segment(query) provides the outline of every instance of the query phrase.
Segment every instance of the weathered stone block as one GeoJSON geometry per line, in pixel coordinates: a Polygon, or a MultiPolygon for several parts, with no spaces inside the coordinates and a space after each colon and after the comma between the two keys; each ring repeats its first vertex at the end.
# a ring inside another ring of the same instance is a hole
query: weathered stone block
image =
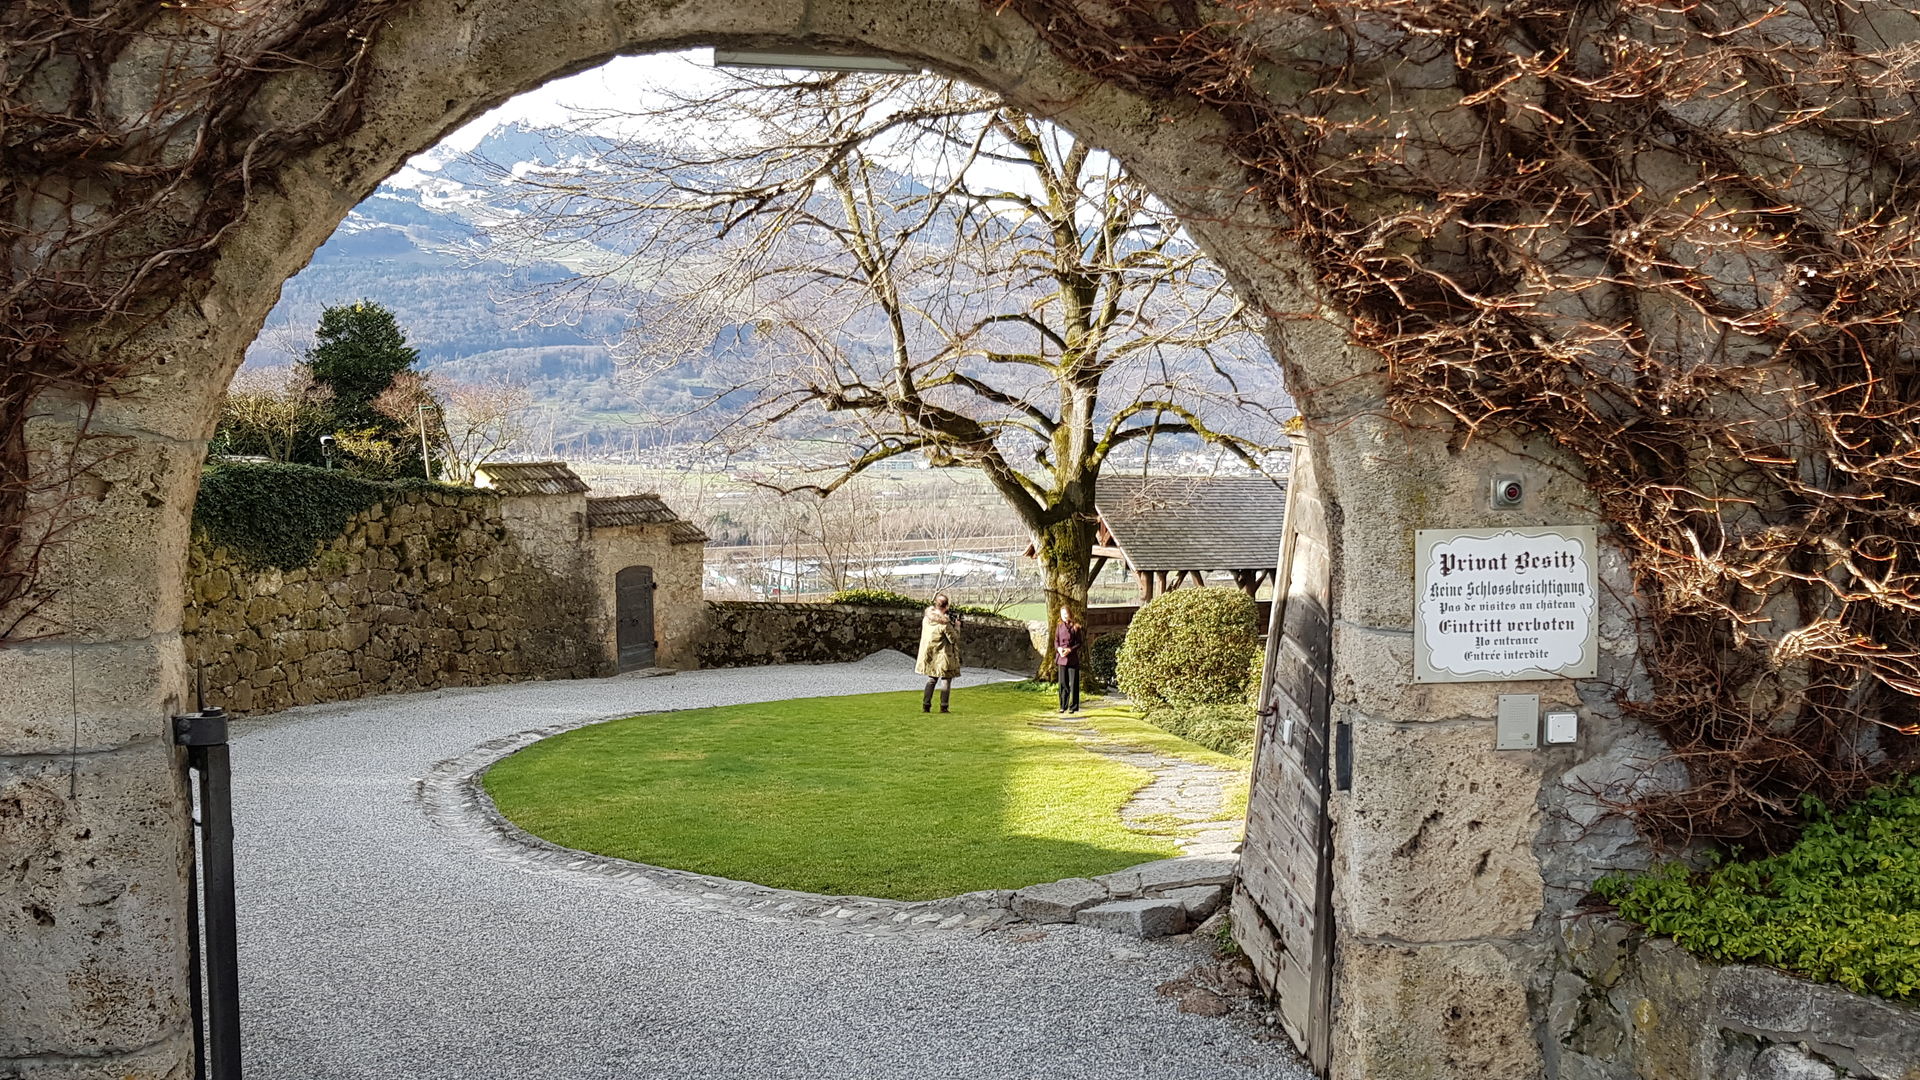
{"type": "Polygon", "coordinates": [[[1187,914],[1189,925],[1198,925],[1220,909],[1227,897],[1228,889],[1223,885],[1204,885],[1173,889],[1160,894],[1161,898],[1179,902],[1187,914]]]}
{"type": "Polygon", "coordinates": [[[1762,1050],[1740,1080],[1834,1080],[1840,1074],[1832,1065],[1816,1058],[1795,1046],[1776,1044],[1762,1050]]]}
{"type": "Polygon", "coordinates": [[[1712,1019],[1711,970],[1668,940],[1645,941],[1636,952],[1634,980],[1631,990],[1628,1034],[1630,1050],[1637,1065],[1651,1076],[1688,1077],[1699,1071],[1702,1033],[1708,1030],[1712,1019]]]}
{"type": "Polygon", "coordinates": [[[1337,836],[1345,866],[1357,868],[1365,876],[1344,886],[1346,924],[1355,934],[1411,941],[1451,941],[1522,934],[1532,926],[1544,903],[1543,881],[1531,845],[1539,827],[1540,766],[1537,756],[1494,751],[1492,725],[1404,726],[1360,719],[1353,728],[1354,774],[1369,779],[1352,790],[1337,836]]]}
{"type": "Polygon", "coordinates": [[[1427,1077],[1520,1080],[1541,1076],[1543,1068],[1527,997],[1527,980],[1545,959],[1517,947],[1507,950],[1490,944],[1423,946],[1347,943],[1336,975],[1335,1034],[1337,1059],[1346,1061],[1349,1075],[1396,1080],[1427,1077]]]}
{"type": "Polygon", "coordinates": [[[1176,900],[1147,898],[1111,901],[1085,908],[1077,913],[1075,921],[1081,924],[1143,938],[1164,937],[1184,931],[1188,924],[1185,908],[1176,900]]]}
{"type": "Polygon", "coordinates": [[[193,1055],[192,1037],[184,1028],[152,1046],[98,1058],[46,1059],[0,1063],[0,1075],[9,1080],[191,1080],[193,1055]]]}
{"type": "Polygon", "coordinates": [[[1579,976],[1570,972],[1560,972],[1552,981],[1548,1009],[1548,1030],[1558,1042],[1565,1044],[1571,1040],[1582,1017],[1584,999],[1590,985],[1579,976]]]}
{"type": "Polygon", "coordinates": [[[1600,917],[1579,917],[1569,921],[1564,931],[1570,964],[1575,972],[1601,987],[1613,986],[1625,971],[1634,934],[1633,928],[1622,920],[1600,917]]]}
{"type": "MultiPolygon", "coordinates": [[[[1806,1029],[1811,1021],[1813,984],[1769,968],[1738,965],[1718,969],[1713,978],[1712,1005],[1721,1020],[1757,1034],[1788,1036],[1806,1029]]],[[[1656,955],[1662,952],[1659,945],[1677,951],[1677,947],[1665,942],[1650,942],[1644,953],[1656,955]]]]}
{"type": "Polygon", "coordinates": [[[1084,878],[1070,878],[1057,881],[1037,884],[1015,891],[1010,906],[1015,914],[1031,921],[1044,923],[1071,922],[1082,909],[1107,900],[1110,895],[1103,885],[1084,878]]]}
{"type": "Polygon", "coordinates": [[[170,740],[156,738],[78,757],[0,758],[0,871],[8,877],[7,900],[0,908],[0,1058],[117,1055],[153,1045],[184,1030],[187,1005],[180,993],[186,967],[186,806],[170,740]]]}
{"type": "Polygon", "coordinates": [[[1882,1080],[1920,1080],[1920,1009],[1848,992],[1837,987],[1814,984],[1810,986],[1808,1021],[1802,1039],[1817,1052],[1830,1058],[1849,1071],[1882,1080]]]}
{"type": "Polygon", "coordinates": [[[1124,897],[1161,893],[1169,890],[1206,885],[1229,886],[1237,873],[1238,857],[1234,855],[1198,855],[1178,857],[1144,864],[1095,878],[1115,896],[1124,897]]]}
{"type": "Polygon", "coordinates": [[[130,739],[164,734],[168,716],[178,711],[188,680],[180,640],[172,634],[145,641],[83,645],[71,649],[60,643],[25,643],[0,649],[0,754],[48,754],[69,752],[77,744],[82,751],[118,746],[130,739]]]}

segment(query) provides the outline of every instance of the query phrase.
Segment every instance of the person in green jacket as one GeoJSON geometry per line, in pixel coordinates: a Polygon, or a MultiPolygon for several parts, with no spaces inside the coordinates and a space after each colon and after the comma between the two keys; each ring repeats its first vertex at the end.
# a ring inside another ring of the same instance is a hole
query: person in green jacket
{"type": "Polygon", "coordinates": [[[927,678],[923,694],[923,712],[930,712],[935,684],[943,680],[945,684],[940,691],[940,712],[948,713],[952,681],[960,672],[959,637],[960,622],[957,612],[952,611],[949,597],[943,593],[937,595],[923,616],[922,632],[916,671],[927,678]]]}

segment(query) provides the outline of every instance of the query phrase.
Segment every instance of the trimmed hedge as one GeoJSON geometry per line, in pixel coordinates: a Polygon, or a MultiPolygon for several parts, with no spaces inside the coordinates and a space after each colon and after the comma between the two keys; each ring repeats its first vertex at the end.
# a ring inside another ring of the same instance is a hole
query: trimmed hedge
{"type": "Polygon", "coordinates": [[[1693,953],[1713,961],[1768,964],[1855,991],[1898,1000],[1920,1000],[1920,774],[1874,791],[1837,815],[1809,795],[1802,800],[1808,826],[1794,847],[1780,855],[1748,861],[1718,857],[1701,873],[1677,862],[1635,877],[1610,876],[1596,883],[1596,894],[1616,905],[1621,916],[1674,940],[1693,953]]]}
{"type": "Polygon", "coordinates": [[[1161,707],[1186,707],[1244,702],[1250,666],[1260,651],[1256,602],[1236,588],[1211,587],[1173,590],[1156,597],[1135,614],[1117,659],[1118,688],[1149,714],[1161,707]]]}
{"type": "Polygon", "coordinates": [[[828,598],[828,603],[861,606],[892,607],[925,607],[928,603],[895,591],[875,588],[854,588],[837,591],[828,598]]]}
{"type": "Polygon", "coordinates": [[[209,543],[229,549],[245,567],[291,570],[312,564],[324,545],[341,535],[354,517],[382,502],[409,491],[431,490],[464,495],[474,491],[420,480],[371,481],[339,471],[302,465],[273,463],[223,463],[203,467],[193,518],[194,527],[209,543]]]}
{"type": "MultiPolygon", "coordinates": [[[[931,605],[931,600],[922,600],[891,590],[872,588],[854,588],[837,591],[828,597],[827,603],[859,606],[892,607],[923,609],[931,605]]],[[[950,609],[963,615],[1002,617],[1000,613],[990,608],[971,605],[954,605],[950,609]]]]}

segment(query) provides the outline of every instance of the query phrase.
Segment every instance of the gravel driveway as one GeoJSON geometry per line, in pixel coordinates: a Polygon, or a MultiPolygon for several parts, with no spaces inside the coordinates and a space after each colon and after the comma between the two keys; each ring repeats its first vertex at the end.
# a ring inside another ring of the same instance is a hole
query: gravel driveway
{"type": "MultiPolygon", "coordinates": [[[[1128,1078],[1132,1080],[1308,1076],[1281,1043],[1255,1041],[1242,1023],[1181,1014],[1153,990],[1203,957],[1197,944],[1139,943],[1077,926],[1050,931],[1039,941],[947,931],[880,937],[835,932],[808,921],[740,918],[683,895],[637,896],[585,873],[537,872],[487,851],[484,838],[432,825],[416,797],[416,781],[438,763],[501,735],[572,721],[637,712],[911,687],[917,683],[903,657],[883,655],[858,664],[728,670],[433,692],[298,709],[236,724],[233,748],[245,1051],[252,1080],[695,1078],[1128,1078]]],[[[1000,677],[971,671],[960,686],[1000,677]]]]}

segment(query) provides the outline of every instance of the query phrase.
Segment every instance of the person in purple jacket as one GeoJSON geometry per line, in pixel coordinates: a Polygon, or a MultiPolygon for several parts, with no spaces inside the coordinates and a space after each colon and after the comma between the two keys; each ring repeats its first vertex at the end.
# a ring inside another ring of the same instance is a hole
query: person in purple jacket
{"type": "Polygon", "coordinates": [[[1062,607],[1059,621],[1054,634],[1054,645],[1060,713],[1078,713],[1080,709],[1080,692],[1081,656],[1084,644],[1084,630],[1075,620],[1071,610],[1062,607]]]}

